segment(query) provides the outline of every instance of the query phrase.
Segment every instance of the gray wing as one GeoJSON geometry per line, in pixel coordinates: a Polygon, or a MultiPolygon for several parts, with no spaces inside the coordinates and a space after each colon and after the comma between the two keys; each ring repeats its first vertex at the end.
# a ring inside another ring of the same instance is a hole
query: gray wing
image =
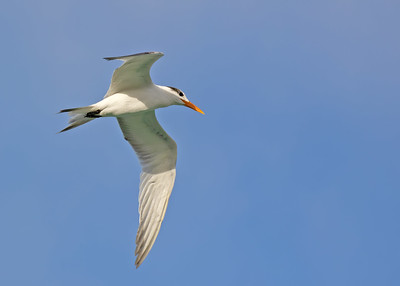
{"type": "Polygon", "coordinates": [[[135,88],[139,88],[153,83],[150,76],[150,69],[154,62],[164,55],[160,52],[148,52],[137,54],[118,57],[108,57],[104,59],[109,60],[121,60],[125,62],[122,65],[114,71],[109,88],[105,96],[106,97],[110,96],[116,93],[135,88]]]}
{"type": "Polygon", "coordinates": [[[117,118],[125,138],[132,146],[140,160],[142,167],[142,171],[140,179],[139,206],[139,214],[140,216],[139,227],[136,238],[136,246],[135,255],[137,255],[135,264],[138,268],[148,254],[152,247],[158,234],[165,214],[169,199],[174,183],[176,171],[175,166],[176,166],[177,150],[176,144],[170,136],[165,132],[156,119],[154,110],[143,113],[125,115],[117,118]]]}

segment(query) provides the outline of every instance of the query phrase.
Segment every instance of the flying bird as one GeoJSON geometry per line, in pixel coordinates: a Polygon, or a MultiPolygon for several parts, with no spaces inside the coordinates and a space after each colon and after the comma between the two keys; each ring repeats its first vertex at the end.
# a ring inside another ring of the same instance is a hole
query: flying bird
{"type": "Polygon", "coordinates": [[[150,75],[150,69],[154,62],[164,55],[160,52],[146,52],[127,56],[103,58],[107,60],[122,60],[123,64],[114,71],[108,91],[102,100],[89,106],[62,110],[60,112],[68,112],[70,117],[69,124],[62,132],[72,129],[100,117],[116,117],[125,139],[129,142],[138,156],[142,169],[139,187],[139,226],[136,238],[135,263],[137,269],[147,256],[153,245],[159,232],[166,210],[175,179],[176,171],[177,146],[174,140],[166,133],[157,120],[155,114],[155,109],[175,105],[183,105],[204,114],[202,110],[189,101],[185,94],[178,88],[157,85],[152,82],[150,75]]]}

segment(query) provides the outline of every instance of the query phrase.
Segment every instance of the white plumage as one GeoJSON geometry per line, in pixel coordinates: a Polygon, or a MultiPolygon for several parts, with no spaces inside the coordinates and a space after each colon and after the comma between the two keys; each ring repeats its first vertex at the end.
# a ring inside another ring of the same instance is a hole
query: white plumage
{"type": "Polygon", "coordinates": [[[175,179],[176,169],[177,147],[175,141],[162,129],[155,116],[155,109],[172,105],[184,105],[204,114],[200,109],[190,102],[182,91],[176,88],[156,85],[152,82],[149,72],[153,63],[164,55],[159,52],[148,52],[128,56],[104,58],[108,60],[121,60],[125,62],[114,71],[110,86],[103,100],[92,105],[85,107],[61,110],[61,112],[69,112],[70,118],[69,126],[60,132],[66,131],[81,125],[99,117],[116,117],[126,140],[130,143],[139,158],[142,168],[139,190],[139,212],[140,216],[139,227],[136,238],[135,263],[137,268],[146,257],[151,249],[159,232],[163,220],[175,179]]]}

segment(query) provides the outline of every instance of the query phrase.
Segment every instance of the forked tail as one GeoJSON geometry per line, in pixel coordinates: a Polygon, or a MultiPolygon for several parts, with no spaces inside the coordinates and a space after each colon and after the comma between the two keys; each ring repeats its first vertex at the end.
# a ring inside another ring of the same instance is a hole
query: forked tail
{"type": "Polygon", "coordinates": [[[102,117],[97,114],[99,114],[101,110],[96,110],[95,106],[91,106],[60,110],[59,114],[60,113],[68,112],[70,117],[69,124],[68,126],[59,132],[60,133],[74,128],[84,124],[96,118],[100,117],[102,117]]]}

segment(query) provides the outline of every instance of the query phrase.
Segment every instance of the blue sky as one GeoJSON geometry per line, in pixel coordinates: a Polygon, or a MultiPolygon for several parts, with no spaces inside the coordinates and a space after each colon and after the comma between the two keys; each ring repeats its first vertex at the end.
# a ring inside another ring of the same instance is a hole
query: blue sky
{"type": "Polygon", "coordinates": [[[109,1],[40,1],[7,1],[0,11],[2,112],[0,150],[1,189],[0,196],[0,281],[1,285],[354,285],[399,285],[399,221],[400,159],[399,146],[400,70],[399,1],[109,1]],[[123,55],[144,51],[161,51],[166,54],[153,66],[152,75],[154,83],[174,86],[183,90],[189,99],[205,111],[205,116],[186,108],[172,107],[157,111],[159,121],[178,144],[177,180],[160,234],[150,254],[138,270],[134,269],[134,240],[138,224],[137,201],[140,167],[133,151],[123,138],[114,118],[97,120],[64,134],[55,134],[67,125],[67,116],[56,114],[61,109],[91,104],[101,99],[108,87],[111,75],[118,63],[103,61],[102,57],[123,55]]]}

